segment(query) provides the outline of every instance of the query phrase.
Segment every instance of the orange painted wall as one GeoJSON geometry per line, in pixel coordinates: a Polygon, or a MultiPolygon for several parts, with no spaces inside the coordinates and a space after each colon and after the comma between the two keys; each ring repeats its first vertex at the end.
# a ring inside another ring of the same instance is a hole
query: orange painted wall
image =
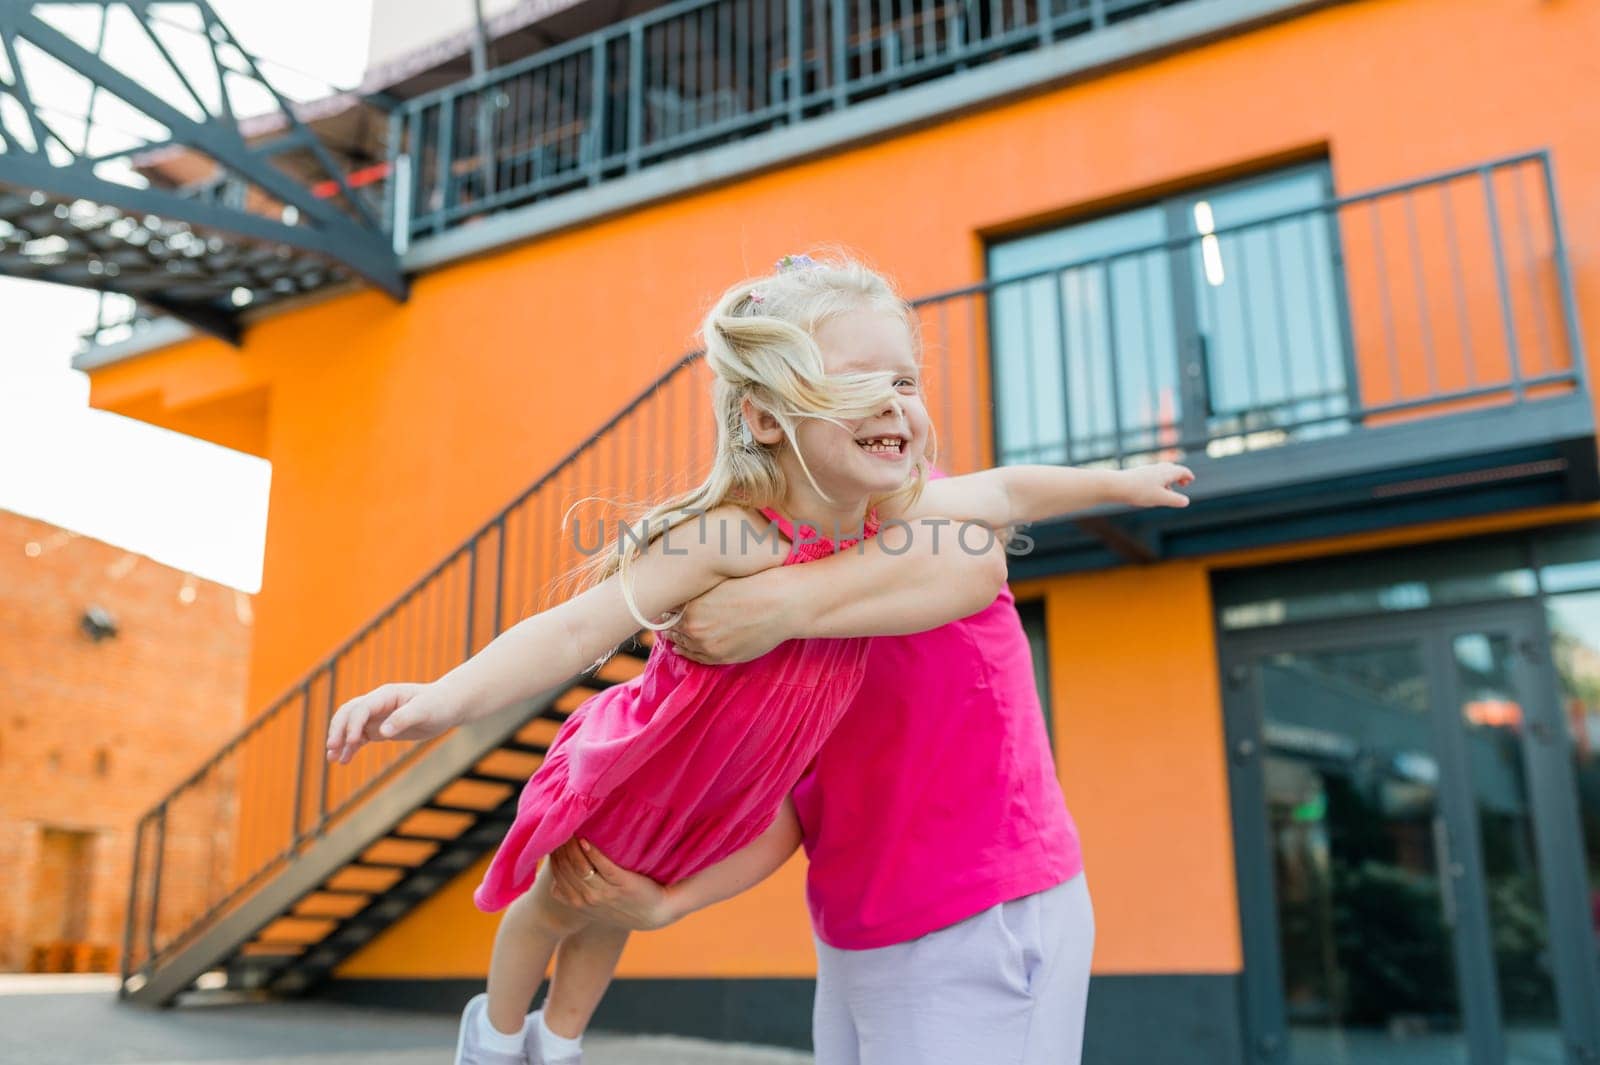
{"type": "MultiPolygon", "coordinates": [[[[252,327],[240,352],[200,339],[94,374],[96,405],[131,412],[155,390],[171,413],[216,397],[266,387],[265,448],[276,469],[251,681],[251,706],[263,706],[691,344],[699,310],[731,279],[821,239],[862,248],[915,296],[980,278],[983,239],[1325,151],[1343,193],[1533,148],[1552,149],[1581,307],[1600,308],[1600,137],[1582,86],[1600,83],[1591,41],[1600,38],[1600,7],[1529,0],[1363,0],[905,135],[591,225],[422,277],[405,306],[365,291],[268,318],[252,327]]],[[[1169,577],[1116,575],[1065,582],[1049,608],[1070,627],[1076,595],[1107,607],[1166,588],[1176,603],[1163,615],[1191,641],[1166,650],[1174,659],[1128,679],[1129,644],[1108,644],[1082,690],[1061,689],[1064,739],[1083,729],[1085,747],[1065,750],[1067,787],[1106,879],[1103,965],[1142,971],[1238,967],[1221,768],[1197,763],[1177,778],[1211,828],[1188,835],[1182,853],[1202,860],[1203,884],[1183,911],[1186,945],[1143,929],[1156,889],[1140,879],[1160,872],[1166,808],[1114,810],[1096,787],[1094,742],[1119,749],[1155,728],[1148,718],[1128,719],[1125,731],[1072,718],[1074,701],[1138,702],[1141,695],[1214,690],[1215,677],[1199,669],[1209,617],[1192,571],[1173,568],[1169,577]],[[1150,848],[1120,853],[1129,835],[1150,848]]],[[[801,917],[791,895],[773,886],[750,903],[774,918],[773,973],[787,972],[801,917]]],[[[441,940],[433,924],[415,916],[391,934],[394,956],[427,957],[441,940]]],[[[1195,745],[1215,742],[1217,708],[1200,701],[1178,719],[1195,745]]],[[[728,937],[711,937],[690,954],[727,965],[728,937]]],[[[1589,311],[1587,349],[1600,352],[1600,311],[1589,311]]]]}

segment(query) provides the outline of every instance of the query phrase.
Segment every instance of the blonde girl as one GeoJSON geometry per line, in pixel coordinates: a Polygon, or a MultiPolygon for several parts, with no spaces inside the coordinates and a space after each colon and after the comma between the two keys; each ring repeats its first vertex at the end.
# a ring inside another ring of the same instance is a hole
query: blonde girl
{"type": "MultiPolygon", "coordinates": [[[[1014,467],[928,483],[931,430],[922,395],[914,315],[885,279],[855,260],[789,256],[771,274],[740,281],[718,298],[701,325],[718,429],[712,470],[700,486],[651,510],[596,570],[594,586],[566,603],[523,620],[466,662],[431,684],[388,684],[343,705],[329,724],[328,757],[346,762],[365,741],[425,739],[533,696],[580,672],[639,629],[670,627],[674,610],[721,582],[859,547],[883,565],[925,564],[949,575],[908,600],[892,631],[914,633],[969,614],[991,602],[1005,576],[999,536],[988,537],[977,551],[917,534],[917,521],[931,517],[982,522],[994,530],[1102,501],[1108,477],[1059,467],[1014,467]],[[891,546],[876,535],[892,519],[898,536],[891,546]]],[[[507,910],[496,938],[486,992],[464,1009],[456,1058],[459,1065],[568,1064],[580,1061],[580,1037],[605,991],[628,932],[590,919],[556,899],[547,855],[580,837],[626,867],[667,885],[702,877],[730,896],[770,865],[771,852],[792,850],[796,828],[785,798],[837,723],[862,679],[869,633],[839,631],[839,637],[791,641],[752,661],[729,666],[701,666],[658,639],[640,676],[595,695],[570,715],[519,799],[519,811],[474,897],[481,910],[507,910]],[[544,1010],[526,1015],[553,957],[557,968],[544,1010]]],[[[1184,505],[1168,485],[1190,478],[1182,467],[1163,465],[1117,475],[1116,497],[1153,505],[1184,505]]]]}

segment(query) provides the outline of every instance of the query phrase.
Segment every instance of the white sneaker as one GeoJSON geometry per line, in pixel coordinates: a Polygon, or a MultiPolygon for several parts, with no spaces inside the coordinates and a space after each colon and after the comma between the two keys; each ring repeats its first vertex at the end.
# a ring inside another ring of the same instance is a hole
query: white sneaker
{"type": "Polygon", "coordinates": [[[541,1010],[528,1015],[526,1028],[525,1049],[529,1065],[582,1065],[582,1054],[558,1059],[546,1059],[543,1055],[540,1037],[541,1019],[541,1010]]]}
{"type": "Polygon", "coordinates": [[[455,1057],[453,1065],[529,1065],[526,1050],[506,1052],[484,1047],[480,1039],[480,1025],[487,1009],[487,994],[480,993],[469,1000],[463,1011],[455,1057]]]}

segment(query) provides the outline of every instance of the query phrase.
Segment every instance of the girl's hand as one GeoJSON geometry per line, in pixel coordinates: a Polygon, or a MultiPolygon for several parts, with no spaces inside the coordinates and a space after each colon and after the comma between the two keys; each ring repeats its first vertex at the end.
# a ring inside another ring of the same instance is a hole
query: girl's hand
{"type": "Polygon", "coordinates": [[[549,857],[553,879],[552,893],[557,900],[596,920],[632,930],[647,931],[666,927],[678,918],[672,910],[667,889],[647,877],[621,869],[588,843],[571,839],[549,857]]]}
{"type": "Polygon", "coordinates": [[[412,683],[390,683],[348,701],[339,708],[330,721],[327,743],[327,757],[331,762],[347,763],[366,742],[382,740],[420,740],[438,735],[456,723],[454,714],[444,707],[429,685],[412,683]]]}
{"type": "Polygon", "coordinates": [[[1129,505],[1145,507],[1164,506],[1181,508],[1190,505],[1189,497],[1173,489],[1177,487],[1186,487],[1194,481],[1194,473],[1184,466],[1167,461],[1123,470],[1117,473],[1120,501],[1129,505]]]}

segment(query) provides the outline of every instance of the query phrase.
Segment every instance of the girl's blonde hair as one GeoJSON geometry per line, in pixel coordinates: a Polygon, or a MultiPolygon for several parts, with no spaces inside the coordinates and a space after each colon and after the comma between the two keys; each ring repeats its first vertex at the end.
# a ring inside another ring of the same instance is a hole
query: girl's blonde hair
{"type": "MultiPolygon", "coordinates": [[[[590,585],[620,573],[625,600],[641,626],[659,631],[671,627],[677,615],[659,622],[641,616],[630,580],[632,565],[650,543],[675,527],[728,503],[759,509],[783,501],[788,488],[774,449],[753,440],[744,424],[742,409],[746,397],[776,420],[791,448],[813,489],[827,498],[795,443],[798,422],[809,417],[839,423],[871,417],[898,400],[893,372],[826,373],[814,333],[824,322],[856,310],[881,310],[905,323],[917,351],[921,348],[916,314],[885,277],[854,257],[832,252],[821,257],[785,256],[774,273],[747,278],[727,288],[706,314],[701,325],[705,361],[713,376],[712,401],[717,425],[714,457],[708,475],[698,486],[649,508],[617,544],[581,567],[590,585]]],[[[932,455],[919,456],[908,485],[872,503],[913,502],[923,489],[932,455]]]]}

